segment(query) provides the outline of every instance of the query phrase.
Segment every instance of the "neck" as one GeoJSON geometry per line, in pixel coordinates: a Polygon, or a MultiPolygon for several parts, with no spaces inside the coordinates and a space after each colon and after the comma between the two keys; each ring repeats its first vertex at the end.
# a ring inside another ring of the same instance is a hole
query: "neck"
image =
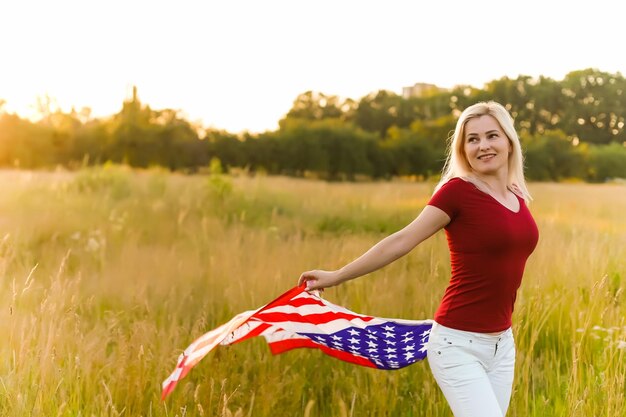
{"type": "Polygon", "coordinates": [[[472,172],[472,176],[482,183],[488,188],[490,192],[503,196],[507,194],[508,187],[506,175],[502,175],[486,176],[473,173],[472,172]]]}

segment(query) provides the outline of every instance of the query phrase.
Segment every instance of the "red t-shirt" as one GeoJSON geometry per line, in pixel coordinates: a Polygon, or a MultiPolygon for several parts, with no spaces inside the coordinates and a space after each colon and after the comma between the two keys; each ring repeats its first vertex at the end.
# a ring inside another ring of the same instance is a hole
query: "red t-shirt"
{"type": "Polygon", "coordinates": [[[509,329],[517,290],[520,285],[526,261],[536,246],[538,239],[538,229],[523,199],[519,197],[520,207],[518,212],[511,211],[488,194],[481,191],[473,184],[460,178],[453,178],[441,187],[432,197],[428,204],[444,211],[451,219],[445,230],[449,246],[451,262],[451,278],[435,317],[435,321],[445,326],[461,330],[488,333],[509,329]]]}

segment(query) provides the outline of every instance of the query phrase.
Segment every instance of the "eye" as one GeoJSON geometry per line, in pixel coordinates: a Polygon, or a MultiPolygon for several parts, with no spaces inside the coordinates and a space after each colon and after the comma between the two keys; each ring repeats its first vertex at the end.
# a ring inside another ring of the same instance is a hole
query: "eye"
{"type": "Polygon", "coordinates": [[[473,143],[478,142],[478,137],[474,136],[467,138],[467,142],[469,143],[473,143]]]}
{"type": "Polygon", "coordinates": [[[497,133],[492,133],[488,135],[488,138],[498,138],[499,136],[499,134],[497,133]]]}

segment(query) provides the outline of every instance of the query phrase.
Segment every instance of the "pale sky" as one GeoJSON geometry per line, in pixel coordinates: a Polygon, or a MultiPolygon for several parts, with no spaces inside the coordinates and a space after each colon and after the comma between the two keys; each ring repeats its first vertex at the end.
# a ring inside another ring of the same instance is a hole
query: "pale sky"
{"type": "Polygon", "coordinates": [[[140,99],[154,109],[180,109],[188,120],[230,132],[274,130],[299,94],[309,90],[355,100],[383,88],[401,95],[402,87],[425,81],[447,88],[461,83],[482,87],[485,82],[505,76],[544,75],[559,80],[570,71],[589,68],[626,75],[625,39],[623,24],[626,8],[619,0],[569,1],[465,1],[323,0],[309,1],[287,0],[203,1],[115,0],[0,0],[0,99],[7,101],[3,109],[32,118],[37,98],[46,94],[56,100],[63,112],[89,106],[95,118],[116,114],[136,84],[140,99]]]}

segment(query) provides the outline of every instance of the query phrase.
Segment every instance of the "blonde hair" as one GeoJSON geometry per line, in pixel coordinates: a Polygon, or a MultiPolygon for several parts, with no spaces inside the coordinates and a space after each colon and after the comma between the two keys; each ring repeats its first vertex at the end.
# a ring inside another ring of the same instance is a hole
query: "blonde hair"
{"type": "Polygon", "coordinates": [[[486,115],[492,116],[498,123],[509,140],[511,147],[511,153],[508,158],[508,173],[507,186],[514,192],[524,199],[527,204],[532,199],[526,186],[523,168],[523,156],[520,141],[514,126],[514,121],[506,109],[499,103],[492,101],[477,103],[465,109],[461,114],[458,120],[448,148],[447,158],[442,171],[442,178],[435,188],[435,192],[451,179],[457,177],[473,177],[472,170],[465,154],[464,147],[465,125],[471,119],[486,115]]]}

